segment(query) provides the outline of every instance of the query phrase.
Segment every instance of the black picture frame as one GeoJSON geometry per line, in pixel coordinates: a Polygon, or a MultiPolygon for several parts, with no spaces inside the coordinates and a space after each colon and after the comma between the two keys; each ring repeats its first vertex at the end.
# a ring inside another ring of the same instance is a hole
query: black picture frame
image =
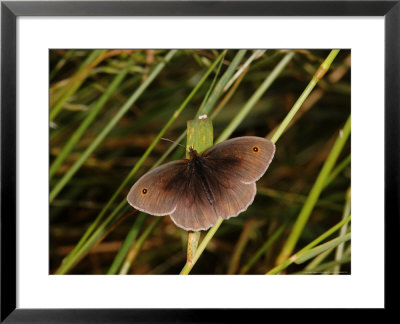
{"type": "Polygon", "coordinates": [[[396,245],[389,242],[399,233],[399,164],[400,148],[399,144],[400,96],[400,0],[394,1],[127,1],[73,1],[69,2],[51,1],[2,1],[1,6],[1,322],[10,323],[92,323],[171,322],[232,322],[238,319],[238,313],[261,312],[266,310],[233,310],[221,309],[213,310],[212,316],[202,310],[172,309],[39,309],[20,309],[16,308],[16,182],[16,138],[17,134],[16,115],[16,39],[17,35],[16,20],[18,16],[380,16],[385,18],[385,309],[393,308],[395,302],[387,296],[393,296],[395,287],[392,283],[397,277],[388,262],[392,259],[386,256],[399,254],[396,245]]]}

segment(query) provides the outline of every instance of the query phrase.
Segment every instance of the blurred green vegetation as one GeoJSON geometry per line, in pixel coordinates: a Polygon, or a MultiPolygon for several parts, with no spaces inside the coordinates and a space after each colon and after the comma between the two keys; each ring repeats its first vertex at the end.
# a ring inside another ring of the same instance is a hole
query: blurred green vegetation
{"type": "MultiPolygon", "coordinates": [[[[291,109],[331,50],[241,50],[108,50],[58,49],[49,51],[50,84],[50,273],[93,274],[119,273],[140,274],[179,274],[186,262],[187,233],[173,224],[169,217],[157,217],[136,212],[124,201],[130,186],[156,163],[173,144],[167,141],[153,141],[161,136],[176,141],[186,129],[187,121],[196,118],[202,105],[213,118],[214,140],[231,127],[231,137],[250,135],[270,137],[291,109]],[[240,123],[231,124],[273,71],[279,71],[266,90],[252,105],[240,123]],[[233,71],[222,90],[217,87],[229,68],[233,71]],[[60,265],[69,258],[71,266],[60,272],[60,265]],[[215,99],[214,103],[201,105],[205,98],[215,99]],[[286,58],[285,66],[277,70],[280,63],[286,58]],[[93,231],[82,238],[91,225],[93,231]],[[130,172],[138,164],[137,172],[130,172]]],[[[276,155],[265,175],[257,183],[258,193],[253,204],[243,213],[222,223],[193,268],[190,274],[264,274],[278,265],[281,252],[316,180],[350,114],[351,87],[350,82],[350,50],[341,50],[326,73],[306,99],[276,144],[276,155]]],[[[321,193],[297,241],[293,252],[299,251],[350,214],[350,138],[345,140],[321,193]]],[[[341,238],[326,249],[320,248],[306,262],[289,264],[281,273],[350,274],[350,241],[341,238]]],[[[184,157],[185,151],[178,146],[163,161],[184,157]]],[[[346,223],[331,239],[350,232],[350,223],[346,223]]]]}

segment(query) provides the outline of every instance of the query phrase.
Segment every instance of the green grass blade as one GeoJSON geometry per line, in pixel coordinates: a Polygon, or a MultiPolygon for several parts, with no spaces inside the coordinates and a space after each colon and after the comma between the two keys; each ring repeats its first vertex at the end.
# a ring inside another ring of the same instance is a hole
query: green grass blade
{"type": "Polygon", "coordinates": [[[209,115],[211,111],[214,107],[217,101],[221,97],[223,90],[228,82],[232,77],[236,69],[242,60],[247,50],[240,50],[235,56],[228,68],[223,75],[213,90],[212,95],[208,99],[204,105],[198,112],[196,115],[196,118],[204,114],[209,115]]]}
{"type": "Polygon", "coordinates": [[[275,231],[273,235],[269,237],[261,247],[257,251],[254,255],[241,269],[239,273],[242,274],[246,274],[253,266],[262,256],[273,243],[283,234],[284,230],[287,226],[287,225],[288,224],[284,223],[275,231]]]}
{"type": "Polygon", "coordinates": [[[98,228],[88,240],[83,243],[78,253],[74,254],[73,257],[65,258],[60,266],[56,271],[55,274],[65,274],[78,262],[87,254],[90,248],[91,248],[102,239],[103,235],[106,233],[107,227],[111,226],[121,215],[129,209],[126,204],[119,204],[104,222],[103,225],[98,228]]]}
{"type": "Polygon", "coordinates": [[[314,75],[312,79],[306,88],[300,96],[290,111],[280,125],[273,135],[271,139],[272,142],[276,143],[287,127],[302,105],[316,85],[321,79],[329,69],[333,61],[339,52],[339,50],[332,50],[328,56],[314,75]]]}
{"type": "Polygon", "coordinates": [[[307,251],[314,247],[338,230],[344,225],[348,223],[351,219],[351,214],[350,216],[345,219],[344,219],[328,230],[322,234],[317,238],[307,245],[294,255],[283,262],[266,273],[268,275],[272,275],[280,273],[281,271],[285,269],[295,261],[297,257],[297,255],[307,251]]]}
{"type": "Polygon", "coordinates": [[[66,87],[66,91],[53,107],[51,108],[49,116],[51,122],[53,121],[69,98],[76,92],[87,77],[90,70],[86,70],[86,67],[90,65],[93,61],[106,52],[106,50],[94,50],[79,68],[75,76],[66,87]]]}
{"type": "Polygon", "coordinates": [[[351,118],[350,115],[344,126],[343,131],[339,132],[339,134],[312,188],[303,207],[300,212],[290,234],[277,259],[277,264],[279,264],[286,260],[292,252],[313,210],[324,187],[325,182],[331,171],[348,138],[350,134],[351,126],[351,118]]]}
{"type": "Polygon", "coordinates": [[[100,98],[92,108],[90,112],[80,125],[76,131],[72,135],[60,153],[50,166],[50,171],[49,176],[50,180],[68,155],[72,150],[80,139],[89,126],[90,126],[105,104],[110,97],[117,89],[127,74],[131,66],[132,62],[129,62],[126,66],[113,80],[110,85],[100,98]]]}
{"type": "Polygon", "coordinates": [[[164,218],[160,217],[156,217],[151,224],[147,227],[143,233],[139,238],[132,246],[129,251],[126,257],[119,273],[120,275],[124,275],[127,274],[132,265],[133,262],[140,251],[144,243],[148,237],[162,220],[164,218]]]}
{"type": "Polygon", "coordinates": [[[204,111],[204,113],[208,110],[203,107],[210,105],[208,104],[211,93],[215,90],[214,86],[218,79],[219,74],[221,70],[222,64],[223,66],[223,61],[227,51],[226,49],[222,54],[223,54],[223,58],[220,61],[216,70],[216,72],[210,87],[209,88],[204,98],[197,114],[196,117],[201,116],[204,111]]]}
{"type": "Polygon", "coordinates": [[[343,243],[351,239],[351,233],[347,233],[347,234],[338,237],[325,243],[320,245],[305,252],[296,254],[296,258],[294,258],[294,263],[299,264],[303,263],[328,250],[332,248],[334,248],[343,243]]]}
{"type": "Polygon", "coordinates": [[[332,248],[333,249],[328,249],[328,250],[322,253],[317,256],[312,260],[310,262],[304,269],[302,272],[303,273],[308,274],[317,272],[319,270],[316,270],[323,261],[331,254],[334,249],[332,248]]]}
{"type": "Polygon", "coordinates": [[[125,239],[107,273],[109,275],[116,274],[120,268],[131,246],[137,237],[146,217],[146,213],[139,213],[131,229],[125,239]]]}
{"type": "MultiPolygon", "coordinates": [[[[294,274],[298,275],[317,274],[326,274],[326,272],[322,272],[330,269],[351,262],[351,258],[350,256],[346,256],[337,261],[332,261],[320,264],[314,267],[313,267],[312,271],[306,269],[302,271],[294,273],[294,274]]],[[[320,256],[324,255],[323,254],[323,253],[319,255],[320,256]]],[[[331,250],[327,250],[325,253],[329,251],[331,250]]],[[[317,259],[318,257],[314,258],[317,259]]]]}
{"type": "Polygon", "coordinates": [[[340,172],[350,164],[351,160],[351,155],[348,155],[344,160],[339,163],[331,173],[328,178],[327,178],[325,183],[325,187],[329,185],[336,177],[340,172]]]}
{"type": "MultiPolygon", "coordinates": [[[[351,212],[351,189],[350,186],[346,193],[346,201],[343,212],[343,217],[341,218],[346,218],[351,212]]],[[[344,247],[344,242],[337,247],[335,255],[335,261],[339,262],[342,259],[344,247]]],[[[342,227],[340,232],[340,236],[344,236],[346,234],[347,230],[347,223],[346,225],[342,227]]],[[[338,274],[340,271],[340,264],[339,264],[334,267],[333,272],[334,274],[338,274]]]]}
{"type": "Polygon", "coordinates": [[[235,117],[224,130],[216,141],[218,143],[225,140],[229,138],[234,131],[249,113],[254,106],[269,88],[277,78],[282,72],[287,65],[292,59],[294,57],[295,53],[291,51],[287,53],[284,57],[259,87],[256,91],[246,103],[245,105],[235,117]]]}

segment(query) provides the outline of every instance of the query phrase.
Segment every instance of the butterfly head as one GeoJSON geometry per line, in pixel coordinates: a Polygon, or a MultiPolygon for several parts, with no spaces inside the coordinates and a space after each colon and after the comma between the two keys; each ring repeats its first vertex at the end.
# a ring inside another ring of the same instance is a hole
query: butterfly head
{"type": "Polygon", "coordinates": [[[192,159],[199,156],[197,151],[192,147],[189,147],[189,155],[190,159],[192,159]]]}

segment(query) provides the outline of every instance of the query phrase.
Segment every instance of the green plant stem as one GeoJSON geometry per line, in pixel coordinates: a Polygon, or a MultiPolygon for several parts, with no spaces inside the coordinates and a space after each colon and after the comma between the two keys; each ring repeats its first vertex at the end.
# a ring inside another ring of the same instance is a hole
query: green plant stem
{"type": "Polygon", "coordinates": [[[247,70],[252,62],[257,59],[261,57],[266,51],[267,50],[255,50],[252,55],[247,59],[245,63],[241,65],[237,72],[235,74],[229,81],[224,88],[224,92],[225,91],[230,88],[233,83],[243,74],[245,70],[247,70]]]}
{"type": "Polygon", "coordinates": [[[195,117],[196,118],[204,114],[209,115],[211,111],[214,107],[216,103],[220,98],[224,88],[229,81],[232,77],[237,67],[242,60],[247,50],[239,50],[230,64],[228,68],[217,83],[213,89],[212,93],[204,104],[199,110],[195,117]]]}
{"type": "Polygon", "coordinates": [[[267,250],[282,234],[287,226],[287,225],[288,224],[284,223],[269,237],[261,247],[254,255],[241,269],[239,273],[242,274],[246,274],[251,268],[262,256],[267,250]]]}
{"type": "Polygon", "coordinates": [[[120,275],[124,275],[127,274],[133,262],[136,258],[142,247],[147,238],[161,221],[163,217],[156,217],[139,238],[131,247],[127,255],[119,273],[120,275]]]}
{"type": "Polygon", "coordinates": [[[296,258],[295,256],[294,261],[296,264],[301,264],[328,250],[332,248],[334,248],[343,243],[351,239],[351,233],[348,233],[344,235],[339,235],[338,237],[318,246],[307,251],[300,253],[296,254],[296,258]]]}
{"type": "Polygon", "coordinates": [[[335,167],[329,176],[326,180],[325,185],[325,187],[329,185],[336,177],[346,166],[350,164],[351,160],[351,155],[348,155],[346,158],[335,167]]]}
{"type": "Polygon", "coordinates": [[[229,89],[229,90],[226,94],[221,100],[210,115],[210,119],[214,120],[214,119],[226,105],[232,97],[235,94],[238,87],[249,70],[249,68],[244,69],[246,70],[240,71],[242,72],[236,80],[233,85],[234,86],[226,87],[225,85],[225,89],[229,89]]]}
{"type": "Polygon", "coordinates": [[[348,138],[350,134],[351,124],[351,118],[350,115],[345,124],[343,129],[339,134],[313,186],[302,209],[299,214],[290,234],[277,259],[277,264],[279,264],[286,260],[293,250],[310,216],[323,188],[327,178],[331,171],[348,138]]]}
{"type": "MultiPolygon", "coordinates": [[[[210,99],[212,93],[215,89],[214,87],[216,82],[217,82],[220,71],[223,64],[224,58],[226,54],[227,50],[226,49],[223,53],[223,57],[220,61],[217,67],[216,72],[210,87],[209,88],[201,104],[195,117],[196,118],[207,113],[208,109],[207,110],[206,106],[210,106],[210,102],[212,102],[216,99],[210,99]]],[[[212,96],[215,98],[215,95],[212,96]]]]}
{"type": "Polygon", "coordinates": [[[338,54],[339,50],[332,50],[328,56],[325,60],[321,65],[306,88],[300,96],[294,105],[280,125],[273,135],[271,139],[272,142],[276,143],[300,108],[311,92],[319,81],[328,70],[333,61],[338,54]]]}
{"type": "Polygon", "coordinates": [[[307,245],[296,254],[286,260],[266,273],[268,275],[272,275],[277,274],[288,267],[290,265],[296,260],[297,256],[309,250],[317,245],[338,230],[344,225],[350,221],[351,219],[351,215],[345,219],[341,221],[324,233],[307,245]]]}
{"type": "Polygon", "coordinates": [[[306,274],[315,272],[318,267],[321,263],[323,261],[331,254],[334,249],[335,248],[331,248],[324,252],[323,252],[317,256],[307,264],[307,265],[302,272],[301,270],[301,272],[306,274]]]}
{"type": "Polygon", "coordinates": [[[195,254],[196,249],[197,249],[200,238],[200,231],[194,232],[189,231],[188,233],[187,244],[187,261],[185,261],[189,264],[192,264],[192,260],[195,254]]]}
{"type": "Polygon", "coordinates": [[[169,61],[170,61],[176,52],[176,50],[171,50],[165,57],[164,62],[159,63],[151,73],[147,79],[142,83],[134,93],[114,116],[103,129],[90,145],[82,154],[79,159],[75,162],[64,176],[60,180],[51,191],[49,201],[50,199],[50,204],[62,189],[79,169],[87,159],[100,144],[108,134],[116,125],[123,116],[143,93],[169,61]]]}
{"type": "Polygon", "coordinates": [[[146,213],[139,213],[133,225],[125,239],[114,260],[107,273],[109,275],[116,274],[120,268],[128,252],[130,247],[133,243],[138,235],[146,217],[146,213]]]}
{"type": "Polygon", "coordinates": [[[243,120],[249,113],[254,106],[260,99],[273,83],[282,72],[289,62],[291,61],[295,54],[294,52],[290,51],[283,58],[274,69],[266,78],[264,81],[246,103],[244,106],[224,130],[216,141],[218,143],[223,141],[229,138],[234,131],[240,124],[243,120]]]}
{"type": "MultiPolygon", "coordinates": [[[[312,270],[304,270],[293,274],[298,275],[305,275],[309,274],[322,273],[322,271],[329,269],[330,269],[333,267],[339,266],[343,264],[349,263],[351,261],[351,257],[350,256],[346,256],[341,259],[342,260],[336,261],[332,261],[324,263],[314,267],[312,270]]],[[[324,253],[320,254],[323,255],[323,254],[324,253]]]]}
{"type": "Polygon", "coordinates": [[[242,232],[235,246],[234,251],[231,258],[229,263],[228,268],[227,274],[232,274],[236,273],[239,266],[240,259],[243,252],[249,239],[251,234],[257,225],[260,225],[260,222],[254,221],[256,220],[250,219],[243,228],[242,232]]]}
{"type": "MultiPolygon", "coordinates": [[[[207,149],[212,146],[213,142],[213,128],[211,120],[207,118],[203,119],[199,119],[191,120],[187,122],[187,135],[186,156],[188,159],[189,155],[189,148],[194,148],[199,154],[203,152],[207,149]]],[[[200,232],[194,232],[188,231],[187,252],[187,263],[191,264],[200,238],[200,232]]]]}
{"type": "MultiPolygon", "coordinates": [[[[343,212],[343,217],[341,218],[347,218],[351,211],[351,188],[348,188],[347,192],[346,193],[346,201],[343,212]]],[[[335,261],[338,262],[342,259],[344,246],[344,242],[343,241],[336,249],[335,257],[335,261]]],[[[340,232],[339,237],[346,235],[347,229],[347,224],[341,228],[340,232]]],[[[334,274],[338,274],[340,271],[340,263],[334,267],[333,272],[334,274]]]]}
{"type": "Polygon", "coordinates": [[[207,233],[205,237],[202,241],[198,247],[192,260],[192,264],[186,263],[185,265],[179,274],[184,275],[188,275],[194,265],[202,254],[206,247],[208,243],[218,229],[222,222],[222,220],[219,220],[216,225],[213,226],[207,233]]]}

